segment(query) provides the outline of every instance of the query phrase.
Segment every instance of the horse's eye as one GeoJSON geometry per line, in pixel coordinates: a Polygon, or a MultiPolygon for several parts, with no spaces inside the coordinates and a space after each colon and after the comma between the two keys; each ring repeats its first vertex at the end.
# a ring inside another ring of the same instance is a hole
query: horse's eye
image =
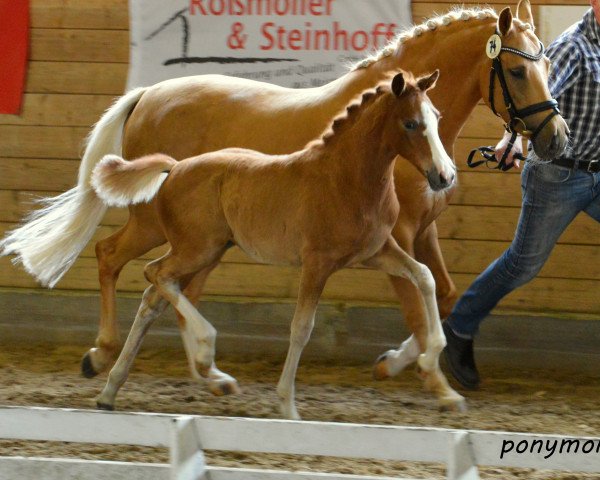
{"type": "Polygon", "coordinates": [[[519,67],[510,69],[509,70],[510,73],[514,78],[521,79],[525,78],[525,71],[524,67],[519,67]]]}
{"type": "Polygon", "coordinates": [[[411,130],[416,130],[418,124],[416,121],[412,120],[409,120],[404,123],[404,128],[405,126],[406,130],[413,131],[411,130]]]}

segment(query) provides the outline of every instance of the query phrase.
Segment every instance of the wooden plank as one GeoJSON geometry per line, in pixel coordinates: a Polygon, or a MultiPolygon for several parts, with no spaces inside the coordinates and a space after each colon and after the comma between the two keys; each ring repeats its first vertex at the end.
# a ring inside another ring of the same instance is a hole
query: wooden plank
{"type": "Polygon", "coordinates": [[[124,63],[129,63],[129,35],[127,31],[111,30],[52,29],[34,28],[30,30],[30,59],[37,61],[69,61],[124,63]]]}
{"type": "MultiPolygon", "coordinates": [[[[80,164],[79,160],[49,159],[23,158],[0,158],[0,190],[16,190],[61,192],[71,188],[77,181],[77,177],[80,164]]],[[[10,208],[18,209],[16,205],[10,208]]]]}
{"type": "Polygon", "coordinates": [[[128,17],[128,4],[126,0],[30,0],[31,28],[90,29],[128,30],[129,26],[128,17]]]}
{"type": "MultiPolygon", "coordinates": [[[[370,458],[382,460],[445,462],[447,453],[450,430],[429,428],[350,424],[307,421],[269,420],[263,419],[192,416],[199,441],[204,449],[264,453],[280,453],[296,455],[319,455],[352,458],[370,458]]],[[[165,447],[169,438],[168,428],[179,415],[103,412],[78,410],[31,408],[0,408],[0,422],[3,426],[3,431],[0,435],[4,438],[150,446],[165,447]]]]}
{"type": "MultiPolygon", "coordinates": [[[[75,459],[55,459],[24,457],[0,457],[0,480],[12,480],[16,478],[42,478],[46,480],[117,480],[121,479],[134,480],[168,480],[173,478],[170,474],[169,465],[163,464],[83,460],[75,459]]],[[[217,467],[207,467],[208,477],[212,480],[383,480],[411,480],[397,477],[363,476],[329,473],[296,472],[256,469],[217,467]]]]}
{"type": "Polygon", "coordinates": [[[25,90],[29,93],[58,93],[81,94],[106,94],[118,96],[125,92],[128,70],[128,65],[121,63],[105,63],[73,62],[69,61],[63,62],[29,61],[25,90]]]}
{"type": "MultiPolygon", "coordinates": [[[[517,310],[525,312],[600,314],[600,296],[590,294],[600,287],[598,280],[587,280],[568,278],[536,278],[524,288],[518,289],[505,298],[499,305],[499,310],[517,310]]],[[[223,264],[216,269],[207,282],[205,294],[225,300],[232,297],[264,298],[277,301],[295,299],[299,276],[299,269],[253,264],[223,264]]],[[[345,269],[336,273],[329,279],[323,295],[323,301],[330,301],[380,305],[397,304],[397,299],[384,273],[365,269],[345,269]]],[[[57,290],[73,290],[96,291],[98,287],[96,261],[90,258],[80,258],[57,286],[57,290]]],[[[0,287],[37,288],[36,282],[20,268],[12,266],[9,259],[3,256],[0,260],[0,287]]],[[[125,267],[118,284],[118,290],[125,292],[142,292],[148,285],[143,276],[143,268],[147,261],[135,260],[125,267]]],[[[460,291],[464,291],[475,278],[475,274],[453,273],[452,277],[460,291]]]]}
{"type": "MultiPolygon", "coordinates": [[[[595,280],[600,281],[600,250],[596,245],[590,246],[580,246],[559,244],[554,249],[549,259],[539,274],[538,278],[565,278],[595,280]]],[[[440,242],[446,264],[451,274],[460,273],[468,273],[479,274],[494,260],[500,256],[509,246],[510,242],[495,242],[475,240],[461,240],[445,239],[440,242]]]]}
{"type": "MultiPolygon", "coordinates": [[[[459,433],[472,445],[473,459],[480,465],[593,472],[600,472],[600,458],[594,453],[600,441],[599,437],[575,437],[530,433],[375,425],[306,421],[196,416],[188,416],[195,427],[197,438],[204,449],[211,450],[299,455],[321,455],[330,457],[365,458],[384,460],[446,463],[452,446],[450,440],[459,433]],[[551,449],[552,445],[559,446],[558,451],[551,449]],[[523,444],[530,448],[514,448],[523,444]]],[[[88,410],[54,409],[35,407],[5,407],[0,409],[0,419],[4,429],[0,434],[4,439],[43,440],[83,443],[117,444],[165,447],[168,436],[168,426],[184,416],[163,414],[102,412],[88,410]]]]}
{"type": "Polygon", "coordinates": [[[29,158],[46,158],[79,159],[84,141],[90,130],[88,127],[19,126],[13,125],[0,125],[0,157],[29,158]]]}
{"type": "Polygon", "coordinates": [[[25,94],[21,114],[17,116],[13,115],[0,115],[0,125],[60,126],[84,126],[90,128],[96,123],[104,112],[114,101],[115,97],[111,95],[43,94],[25,94]]]}
{"type": "Polygon", "coordinates": [[[46,480],[114,480],[124,479],[131,480],[170,480],[169,466],[164,464],[100,461],[96,461],[73,459],[57,459],[22,457],[0,457],[0,480],[27,479],[42,478],[46,480]]]}

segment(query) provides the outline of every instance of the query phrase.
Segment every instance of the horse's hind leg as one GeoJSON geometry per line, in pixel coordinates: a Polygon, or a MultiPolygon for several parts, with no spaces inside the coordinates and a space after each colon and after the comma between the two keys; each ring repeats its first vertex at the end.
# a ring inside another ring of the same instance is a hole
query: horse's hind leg
{"type": "Polygon", "coordinates": [[[422,370],[425,378],[425,386],[436,394],[441,407],[461,410],[465,408],[464,398],[450,387],[439,366],[439,356],[445,345],[445,338],[442,331],[435,296],[435,283],[432,275],[427,267],[419,263],[412,258],[398,246],[394,239],[390,237],[380,252],[364,264],[376,267],[391,275],[404,277],[410,279],[418,288],[424,300],[427,322],[427,333],[425,349],[418,357],[418,363],[422,370]]]}
{"type": "Polygon", "coordinates": [[[143,295],[142,301],[131,329],[124,346],[117,361],[109,374],[107,382],[102,392],[97,398],[97,405],[99,409],[110,410],[114,409],[114,403],[117,392],[127,379],[133,361],[139,350],[144,336],[152,323],[164,310],[168,304],[167,300],[163,299],[154,286],[150,286],[146,290],[143,295]]]}
{"type": "Polygon", "coordinates": [[[277,392],[280,399],[280,406],[283,417],[290,419],[300,419],[295,404],[295,380],[297,369],[301,354],[310,337],[314,324],[316,308],[327,279],[334,270],[333,264],[324,259],[319,258],[304,260],[300,283],[297,303],[291,326],[290,343],[282,374],[277,387],[277,392]]]}
{"type": "MultiPolygon", "coordinates": [[[[195,359],[195,339],[193,333],[189,329],[189,324],[181,314],[177,311],[178,323],[186,354],[191,374],[195,378],[207,382],[210,390],[214,395],[226,395],[240,392],[239,386],[234,378],[218,369],[214,361],[208,371],[204,373],[204,377],[198,370],[195,359]]],[[[194,306],[199,300],[208,276],[218,264],[217,261],[210,266],[195,274],[183,291],[184,294],[194,306]]]]}
{"type": "Polygon", "coordinates": [[[116,313],[116,282],[123,267],[130,261],[144,254],[153,248],[165,243],[165,239],[161,231],[152,209],[145,205],[133,207],[130,211],[130,217],[126,225],[114,234],[98,242],[96,246],[96,253],[98,264],[101,301],[101,309],[99,329],[94,348],[90,349],[83,357],[81,365],[83,375],[90,378],[106,370],[113,362],[121,345],[116,313]]]}

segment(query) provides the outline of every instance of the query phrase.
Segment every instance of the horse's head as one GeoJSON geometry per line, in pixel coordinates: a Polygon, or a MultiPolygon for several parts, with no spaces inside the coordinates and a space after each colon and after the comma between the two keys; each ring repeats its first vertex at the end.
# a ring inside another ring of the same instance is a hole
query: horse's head
{"type": "Polygon", "coordinates": [[[430,74],[414,79],[411,74],[403,73],[396,74],[391,83],[391,90],[395,97],[394,120],[390,123],[393,127],[393,135],[397,136],[397,153],[409,161],[426,176],[430,186],[436,192],[452,185],[456,176],[456,167],[446,152],[438,135],[438,123],[440,115],[429,99],[426,92],[434,87],[439,75],[439,70],[430,74]],[[398,127],[401,132],[398,136],[398,127]]]}
{"type": "Polygon", "coordinates": [[[482,97],[494,112],[503,118],[509,129],[520,133],[531,140],[535,152],[540,158],[547,159],[560,155],[566,147],[568,138],[568,128],[548,90],[548,77],[550,62],[544,55],[544,47],[534,32],[534,25],[529,0],[520,0],[517,6],[517,17],[513,18],[510,8],[503,9],[498,18],[495,31],[487,41],[485,48],[489,60],[485,62],[480,74],[480,81],[482,97]]]}

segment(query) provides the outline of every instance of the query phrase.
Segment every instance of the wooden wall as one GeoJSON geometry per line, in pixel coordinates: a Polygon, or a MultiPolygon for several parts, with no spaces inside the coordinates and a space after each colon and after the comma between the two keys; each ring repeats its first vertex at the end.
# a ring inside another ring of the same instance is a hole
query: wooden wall
{"type": "MultiPolygon", "coordinates": [[[[30,59],[23,112],[21,116],[0,115],[0,234],[14,227],[26,211],[32,195],[53,195],[71,187],[76,180],[82,141],[100,115],[124,89],[128,65],[128,15],[127,0],[31,0],[32,22],[30,59]]],[[[465,160],[467,152],[475,146],[493,144],[501,132],[498,122],[484,106],[478,106],[458,141],[457,156],[461,184],[452,204],[439,220],[441,242],[449,270],[461,291],[510,243],[520,208],[519,173],[496,173],[484,170],[466,171],[465,160]]],[[[562,237],[550,260],[538,278],[503,301],[499,309],[543,313],[596,314],[600,313],[600,275],[599,227],[589,218],[580,216],[562,237]]],[[[207,286],[207,294],[214,299],[232,300],[240,297],[251,301],[288,300],[295,297],[298,277],[296,269],[259,265],[247,260],[240,252],[230,251],[225,262],[215,271],[207,286]]],[[[338,273],[329,282],[324,295],[329,301],[381,305],[394,303],[394,295],[384,274],[364,269],[349,269],[338,273]]],[[[91,243],[71,270],[56,288],[61,290],[94,291],[98,289],[96,264],[91,243]]],[[[38,288],[32,278],[3,257],[0,261],[0,288],[21,289],[38,288]]],[[[147,257],[133,262],[124,270],[119,285],[121,291],[141,291],[146,283],[141,272],[147,257]]],[[[415,23],[430,14],[443,12],[455,2],[415,0],[413,8],[415,23]]],[[[104,237],[124,223],[127,211],[111,210],[97,232],[96,238],[104,237]]],[[[553,4],[586,5],[588,0],[533,0],[534,5],[553,4]]],[[[488,2],[498,9],[506,3],[492,0],[488,2]]]]}

